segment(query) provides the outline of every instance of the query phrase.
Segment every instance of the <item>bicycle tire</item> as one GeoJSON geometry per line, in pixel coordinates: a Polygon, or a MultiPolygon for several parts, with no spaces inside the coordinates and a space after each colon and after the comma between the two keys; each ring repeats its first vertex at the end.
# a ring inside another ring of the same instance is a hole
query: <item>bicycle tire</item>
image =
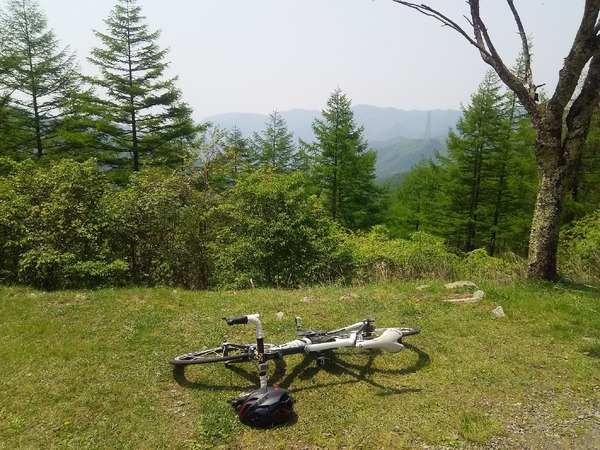
{"type": "Polygon", "coordinates": [[[224,362],[236,363],[237,362],[247,362],[253,359],[252,346],[241,344],[224,344],[219,347],[187,353],[174,357],[169,360],[169,364],[182,366],[200,364],[224,362]]]}

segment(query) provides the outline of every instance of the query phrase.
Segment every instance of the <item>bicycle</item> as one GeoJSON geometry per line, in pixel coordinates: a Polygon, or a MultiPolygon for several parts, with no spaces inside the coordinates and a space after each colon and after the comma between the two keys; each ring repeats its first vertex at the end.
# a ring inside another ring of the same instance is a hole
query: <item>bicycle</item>
{"type": "Polygon", "coordinates": [[[259,313],[233,318],[223,318],[229,326],[252,323],[256,326],[257,344],[242,344],[225,341],[218,347],[186,353],[170,359],[169,363],[173,365],[175,376],[181,375],[184,368],[190,365],[213,363],[222,363],[226,365],[252,361],[258,361],[260,387],[252,393],[242,395],[232,401],[231,405],[239,410],[240,420],[247,425],[256,426],[266,426],[283,423],[288,420],[293,410],[292,402],[285,389],[267,387],[267,361],[281,359],[289,355],[303,353],[317,353],[317,364],[324,365],[328,359],[323,352],[345,347],[353,347],[364,350],[378,349],[393,353],[400,352],[404,347],[402,339],[407,336],[418,334],[421,329],[407,327],[377,328],[373,326],[374,319],[366,319],[348,326],[331,331],[318,331],[301,329],[301,317],[295,318],[297,332],[300,338],[278,345],[264,343],[263,331],[259,313]]]}
{"type": "MultiPolygon", "coordinates": [[[[296,316],[296,328],[300,338],[280,345],[268,344],[264,343],[262,326],[259,313],[233,318],[222,318],[230,325],[254,323],[257,330],[257,344],[242,344],[225,341],[218,347],[183,354],[170,359],[169,363],[175,366],[186,366],[190,365],[223,362],[227,364],[255,361],[259,362],[259,374],[261,387],[266,387],[266,367],[260,366],[271,360],[281,359],[289,355],[303,353],[318,353],[343,347],[355,347],[362,350],[379,349],[394,353],[401,351],[404,347],[402,341],[404,337],[420,333],[420,328],[400,327],[373,328],[374,319],[366,319],[348,326],[332,331],[322,331],[304,330],[300,328],[302,319],[296,316]]],[[[316,360],[324,362],[326,358],[322,356],[316,360]]]]}

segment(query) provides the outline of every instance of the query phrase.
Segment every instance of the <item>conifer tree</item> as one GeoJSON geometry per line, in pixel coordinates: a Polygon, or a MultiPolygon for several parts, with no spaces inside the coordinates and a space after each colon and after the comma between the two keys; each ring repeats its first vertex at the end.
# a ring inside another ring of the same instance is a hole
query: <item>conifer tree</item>
{"type": "MultiPolygon", "coordinates": [[[[490,205],[486,205],[491,224],[488,248],[490,256],[505,250],[525,255],[528,247],[529,233],[535,201],[537,170],[533,151],[534,135],[530,122],[530,118],[517,97],[512,91],[507,91],[502,97],[500,105],[503,118],[502,145],[495,148],[491,155],[492,162],[489,177],[491,193],[490,205]]],[[[521,55],[513,71],[516,75],[524,78],[524,63],[521,55]]]]}
{"type": "Polygon", "coordinates": [[[457,124],[457,132],[451,131],[447,143],[448,155],[440,158],[444,169],[443,185],[439,199],[450,231],[447,236],[451,244],[464,251],[470,251],[476,248],[486,248],[491,255],[503,249],[525,253],[527,249],[527,237],[532,215],[535,196],[535,160],[531,151],[532,131],[526,116],[521,111],[513,94],[501,95],[498,76],[490,70],[471,99],[471,104],[463,109],[464,114],[457,124]]]}
{"type": "MultiPolygon", "coordinates": [[[[23,152],[20,151],[22,142],[19,141],[26,138],[21,132],[21,126],[25,125],[27,117],[22,115],[10,102],[10,92],[4,87],[0,86],[0,156],[16,160],[26,157],[23,152]]],[[[0,40],[0,79],[2,79],[10,69],[10,63],[9,58],[5,57],[2,48],[2,44],[0,40]]]]}
{"type": "Polygon", "coordinates": [[[590,129],[581,157],[575,167],[575,171],[566,204],[564,222],[569,223],[597,210],[600,204],[600,110],[597,108],[592,117],[590,129]]]}
{"type": "Polygon", "coordinates": [[[242,131],[235,125],[227,134],[225,141],[225,152],[224,156],[228,161],[230,169],[230,175],[233,182],[249,165],[250,161],[250,156],[249,143],[248,139],[244,138],[242,131]]]}
{"type": "Polygon", "coordinates": [[[500,153],[504,142],[502,134],[503,120],[500,104],[499,84],[494,72],[488,71],[476,94],[472,96],[470,105],[463,109],[463,116],[457,124],[457,133],[451,130],[447,142],[448,156],[444,161],[447,168],[447,187],[444,189],[448,195],[448,217],[452,219],[449,224],[451,240],[458,248],[468,251],[484,245],[483,232],[488,225],[482,205],[489,201],[490,175],[492,168],[491,154],[495,152],[500,153]]]}
{"type": "Polygon", "coordinates": [[[6,11],[0,11],[0,39],[4,66],[0,86],[10,93],[10,122],[13,127],[11,136],[14,140],[11,146],[13,151],[36,155],[38,159],[47,154],[61,150],[61,144],[58,136],[64,117],[63,101],[79,88],[79,77],[76,70],[75,54],[69,51],[68,45],[61,49],[53,31],[48,28],[47,19],[35,0],[6,0],[6,11]]]}
{"type": "Polygon", "coordinates": [[[411,168],[409,172],[404,176],[400,185],[394,194],[393,202],[389,209],[386,222],[393,234],[401,238],[409,238],[412,233],[422,231],[432,234],[443,234],[444,230],[440,226],[440,219],[446,213],[441,211],[440,202],[443,169],[430,159],[424,159],[411,168]]]}
{"type": "Polygon", "coordinates": [[[251,147],[253,163],[256,167],[263,167],[268,166],[277,172],[291,172],[295,167],[295,146],[293,133],[289,132],[285,121],[276,110],[269,116],[269,120],[266,124],[266,129],[260,134],[255,131],[251,143],[251,147]]]}
{"type": "Polygon", "coordinates": [[[326,108],[322,112],[322,119],[314,119],[312,127],[317,140],[309,148],[313,161],[313,174],[320,196],[332,219],[352,229],[357,229],[375,224],[380,220],[382,192],[374,185],[376,153],[368,148],[367,143],[363,136],[363,127],[357,127],[351,107],[351,102],[338,87],[329,97],[326,108]]]}
{"type": "Polygon", "coordinates": [[[97,101],[100,106],[98,129],[105,134],[108,146],[112,151],[112,158],[107,158],[103,162],[113,167],[136,171],[145,165],[156,165],[177,166],[183,162],[187,146],[193,138],[197,130],[192,121],[190,107],[182,101],[180,90],[175,87],[176,78],[165,79],[164,73],[169,63],[164,61],[168,51],[159,47],[158,42],[160,31],[150,32],[136,0],[119,0],[105,21],[107,32],[93,31],[103,45],[93,49],[89,60],[99,68],[100,75],[92,80],[93,84],[101,90],[101,96],[97,101]]]}

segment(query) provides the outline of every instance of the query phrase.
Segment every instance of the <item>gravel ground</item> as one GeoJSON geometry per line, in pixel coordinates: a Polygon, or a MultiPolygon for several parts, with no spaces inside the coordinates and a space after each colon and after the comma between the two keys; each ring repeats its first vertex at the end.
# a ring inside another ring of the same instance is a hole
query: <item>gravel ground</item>
{"type": "Polygon", "coordinates": [[[452,446],[431,447],[424,445],[424,449],[448,450],[457,448],[479,450],[515,449],[550,450],[600,450],[600,386],[595,386],[593,398],[587,398],[583,401],[572,392],[562,392],[558,398],[555,393],[544,391],[534,391],[528,397],[526,402],[520,403],[493,405],[485,402],[490,411],[503,411],[501,416],[510,418],[504,434],[493,438],[484,445],[477,445],[459,440],[452,446]]]}

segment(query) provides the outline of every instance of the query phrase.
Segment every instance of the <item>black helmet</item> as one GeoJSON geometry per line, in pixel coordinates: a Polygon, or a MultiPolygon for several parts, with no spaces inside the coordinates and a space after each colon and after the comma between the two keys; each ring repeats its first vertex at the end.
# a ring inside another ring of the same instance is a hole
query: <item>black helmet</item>
{"type": "MultiPolygon", "coordinates": [[[[255,427],[265,427],[283,423],[291,418],[293,411],[293,404],[291,399],[284,388],[270,387],[259,388],[247,396],[241,405],[239,412],[240,421],[247,425],[255,427]]],[[[232,404],[236,407],[240,402],[233,401],[232,404]]]]}

